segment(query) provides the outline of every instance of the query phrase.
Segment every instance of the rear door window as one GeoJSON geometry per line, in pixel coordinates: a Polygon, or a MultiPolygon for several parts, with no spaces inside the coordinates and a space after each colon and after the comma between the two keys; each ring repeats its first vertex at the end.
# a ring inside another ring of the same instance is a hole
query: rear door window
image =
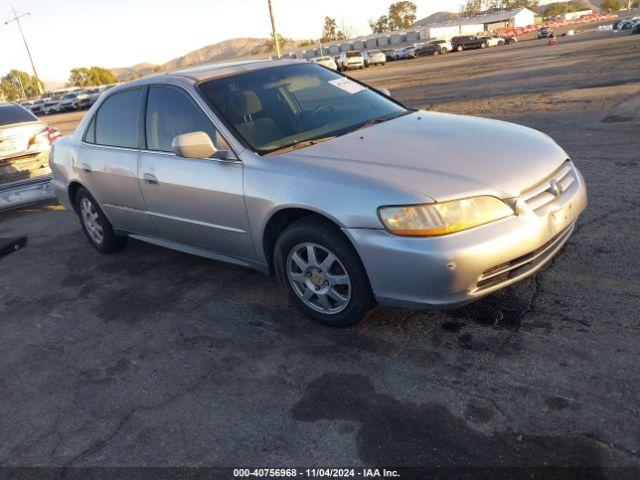
{"type": "Polygon", "coordinates": [[[95,143],[100,145],[130,148],[139,148],[140,110],[142,90],[138,88],[114,94],[104,101],[97,113],[95,119],[95,143]]]}
{"type": "Polygon", "coordinates": [[[37,118],[33,114],[22,107],[15,105],[0,105],[0,125],[4,126],[9,125],[37,121],[37,118]]]}

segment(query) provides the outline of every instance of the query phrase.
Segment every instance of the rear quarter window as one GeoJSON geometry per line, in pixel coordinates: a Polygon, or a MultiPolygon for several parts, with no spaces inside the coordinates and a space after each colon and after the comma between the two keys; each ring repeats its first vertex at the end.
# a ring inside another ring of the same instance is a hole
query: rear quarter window
{"type": "Polygon", "coordinates": [[[28,122],[33,122],[38,120],[37,117],[23,107],[16,105],[0,105],[0,126],[3,126],[28,122]]]}

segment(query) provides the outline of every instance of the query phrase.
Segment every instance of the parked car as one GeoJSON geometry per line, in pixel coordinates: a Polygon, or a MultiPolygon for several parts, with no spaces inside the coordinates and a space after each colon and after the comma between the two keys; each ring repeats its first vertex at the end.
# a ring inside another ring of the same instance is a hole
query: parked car
{"type": "Polygon", "coordinates": [[[385,55],[387,63],[388,62],[397,60],[396,51],[397,50],[390,49],[392,50],[387,49],[386,50],[382,50],[385,55]]]}
{"type": "Polygon", "coordinates": [[[460,52],[464,50],[473,49],[482,49],[487,48],[488,45],[486,40],[480,37],[473,35],[463,35],[451,38],[451,43],[453,50],[460,52]]]}
{"type": "Polygon", "coordinates": [[[367,67],[371,66],[384,65],[386,64],[386,55],[380,50],[368,50],[364,52],[364,56],[365,66],[367,67]]]}
{"type": "Polygon", "coordinates": [[[489,35],[485,36],[481,36],[480,38],[486,42],[488,48],[489,47],[494,47],[503,46],[505,43],[504,39],[500,36],[496,36],[498,35],[492,36],[489,35]]]}
{"type": "Polygon", "coordinates": [[[415,58],[415,54],[416,48],[415,46],[407,46],[409,47],[400,48],[395,50],[396,54],[396,59],[399,60],[406,59],[415,58]]]}
{"type": "Polygon", "coordinates": [[[44,114],[44,105],[45,101],[42,99],[37,99],[35,100],[34,100],[30,108],[31,112],[36,115],[44,114]]]}
{"type": "Polygon", "coordinates": [[[538,32],[537,39],[541,39],[550,38],[553,36],[555,36],[553,31],[550,29],[546,27],[542,27],[538,32]]]}
{"type": "Polygon", "coordinates": [[[45,99],[43,110],[43,115],[48,115],[60,112],[60,101],[63,95],[54,95],[56,96],[51,96],[45,99]]]}
{"type": "Polygon", "coordinates": [[[501,36],[504,41],[504,44],[508,45],[510,44],[514,44],[518,42],[518,38],[514,35],[503,35],[501,36]]]}
{"type": "Polygon", "coordinates": [[[434,40],[430,42],[429,42],[437,45],[444,46],[445,49],[446,47],[447,52],[449,52],[453,51],[453,47],[450,41],[446,40],[434,40]]]}
{"type": "Polygon", "coordinates": [[[43,123],[29,110],[15,103],[0,103],[0,183],[7,183],[23,179],[38,173],[50,173],[48,158],[49,147],[59,136],[59,131],[43,123]]]}
{"type": "Polygon", "coordinates": [[[60,99],[56,108],[56,112],[62,112],[73,111],[78,110],[79,106],[78,101],[78,93],[68,93],[60,99]]]}
{"type": "Polygon", "coordinates": [[[280,60],[200,67],[130,82],[105,93],[80,122],[73,135],[57,141],[52,151],[53,188],[62,205],[77,213],[89,243],[102,254],[121,250],[128,237],[274,274],[298,307],[317,322],[342,327],[357,324],[376,303],[408,307],[452,307],[471,302],[535,273],[564,246],[587,202],[584,180],[563,149],[546,135],[526,127],[493,120],[408,109],[390,97],[338,73],[307,62],[280,60]]]}
{"type": "Polygon", "coordinates": [[[317,57],[310,59],[311,64],[312,63],[316,63],[331,69],[333,70],[337,70],[337,65],[333,58],[331,57],[325,56],[321,56],[323,57],[317,57]]]}
{"type": "Polygon", "coordinates": [[[352,51],[342,52],[338,60],[337,65],[339,70],[344,71],[351,69],[361,69],[365,68],[365,63],[363,54],[359,51],[355,50],[350,50],[352,51]]]}
{"type": "Polygon", "coordinates": [[[447,49],[446,45],[429,42],[416,49],[415,54],[416,57],[425,56],[429,55],[430,56],[435,56],[447,54],[449,50],[447,49]]]}

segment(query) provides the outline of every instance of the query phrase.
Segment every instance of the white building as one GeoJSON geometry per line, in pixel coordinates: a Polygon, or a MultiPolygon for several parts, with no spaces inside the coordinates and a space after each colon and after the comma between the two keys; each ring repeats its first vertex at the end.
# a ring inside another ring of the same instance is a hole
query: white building
{"type": "Polygon", "coordinates": [[[525,8],[521,8],[463,18],[455,19],[449,21],[429,24],[427,19],[417,20],[413,26],[422,30],[421,38],[425,39],[432,38],[442,39],[462,34],[472,34],[487,31],[495,31],[504,28],[513,28],[526,27],[534,24],[535,14],[534,12],[525,8]]]}

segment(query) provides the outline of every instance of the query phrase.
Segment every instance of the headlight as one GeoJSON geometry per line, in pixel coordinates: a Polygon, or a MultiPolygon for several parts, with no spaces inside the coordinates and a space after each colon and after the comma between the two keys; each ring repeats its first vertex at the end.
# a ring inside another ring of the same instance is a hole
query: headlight
{"type": "Polygon", "coordinates": [[[452,233],[485,224],[514,214],[512,208],[502,201],[494,197],[488,196],[480,196],[461,200],[430,204],[409,206],[383,207],[379,208],[379,216],[386,228],[393,234],[406,236],[437,236],[452,233]]]}

